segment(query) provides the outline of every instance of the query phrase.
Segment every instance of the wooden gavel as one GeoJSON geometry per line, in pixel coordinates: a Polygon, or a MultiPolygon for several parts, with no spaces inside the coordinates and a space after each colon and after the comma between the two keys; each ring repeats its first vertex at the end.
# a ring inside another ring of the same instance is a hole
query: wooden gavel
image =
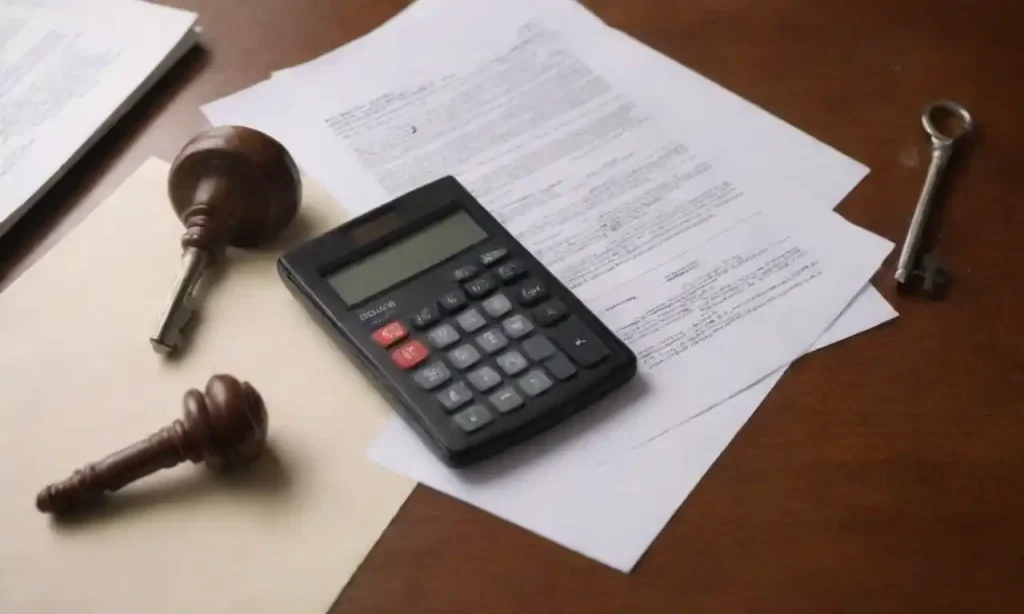
{"type": "Polygon", "coordinates": [[[268,424],[268,415],[260,394],[248,382],[241,382],[232,376],[220,374],[210,378],[203,393],[193,388],[185,393],[183,401],[184,416],[147,438],[76,471],[64,481],[47,486],[37,496],[36,505],[40,512],[58,514],[69,512],[95,502],[106,492],[115,491],[145,476],[188,460],[194,463],[204,462],[210,469],[219,470],[245,466],[256,460],[265,448],[268,424]]]}

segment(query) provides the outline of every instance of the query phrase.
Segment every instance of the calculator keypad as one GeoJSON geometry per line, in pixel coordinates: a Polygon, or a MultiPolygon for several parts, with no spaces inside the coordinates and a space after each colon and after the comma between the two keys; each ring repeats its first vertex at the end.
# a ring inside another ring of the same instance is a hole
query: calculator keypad
{"type": "Polygon", "coordinates": [[[526,274],[526,267],[520,260],[512,260],[496,268],[497,275],[503,284],[510,284],[526,274]]]}
{"type": "Polygon", "coordinates": [[[476,265],[470,264],[457,268],[452,274],[452,279],[457,282],[463,282],[472,278],[479,274],[480,270],[476,265]]]}
{"type": "Polygon", "coordinates": [[[418,340],[412,340],[396,349],[391,355],[393,361],[399,368],[407,370],[412,368],[425,360],[429,354],[429,350],[418,340]]]}
{"type": "Polygon", "coordinates": [[[372,335],[374,341],[383,347],[389,347],[395,343],[405,338],[409,334],[404,326],[399,322],[391,322],[376,330],[372,335]]]}
{"type": "Polygon", "coordinates": [[[428,334],[428,338],[432,346],[439,349],[445,348],[457,342],[461,337],[452,325],[448,324],[442,324],[432,329],[428,334]]]}
{"type": "Polygon", "coordinates": [[[498,293],[483,301],[482,306],[486,313],[493,318],[498,318],[506,314],[512,310],[512,305],[508,298],[503,293],[498,293]]]}
{"type": "Polygon", "coordinates": [[[503,334],[496,329],[491,329],[476,337],[475,341],[487,354],[492,354],[504,348],[508,345],[508,340],[503,334]]]}
{"type": "Polygon", "coordinates": [[[497,357],[496,362],[501,369],[508,375],[514,375],[526,369],[530,365],[522,354],[515,350],[512,350],[497,357]]]}
{"type": "Polygon", "coordinates": [[[473,346],[469,344],[464,344],[449,352],[448,357],[453,366],[460,370],[463,370],[473,365],[479,361],[481,357],[480,352],[473,346]]]}
{"type": "Polygon", "coordinates": [[[519,408],[524,404],[523,399],[515,390],[512,386],[506,386],[488,397],[488,401],[501,413],[507,413],[519,408]]]}
{"type": "Polygon", "coordinates": [[[493,266],[508,256],[508,252],[506,248],[496,248],[480,255],[479,260],[482,265],[486,267],[493,266]]]}
{"type": "Polygon", "coordinates": [[[439,299],[439,303],[442,309],[447,313],[454,313],[466,306],[467,302],[466,296],[460,291],[456,290],[445,295],[439,299]]]}
{"type": "Polygon", "coordinates": [[[388,348],[409,336],[409,332],[406,330],[406,326],[402,326],[400,322],[389,322],[374,331],[373,337],[377,344],[383,348],[388,348]]]}
{"type": "Polygon", "coordinates": [[[476,404],[458,413],[454,416],[454,422],[467,433],[471,433],[476,431],[493,421],[493,417],[484,406],[480,404],[476,404]]]}
{"type": "Polygon", "coordinates": [[[487,325],[486,319],[474,308],[463,312],[457,317],[457,321],[461,329],[470,333],[480,329],[487,325]]]}
{"type": "Polygon", "coordinates": [[[431,305],[423,308],[413,314],[410,319],[413,326],[420,330],[426,329],[428,327],[439,321],[440,316],[436,306],[431,305]]]}
{"type": "Polygon", "coordinates": [[[435,361],[422,368],[415,373],[413,378],[420,387],[426,390],[431,390],[441,385],[450,379],[451,373],[445,365],[439,361],[435,361]]]}
{"type": "Polygon", "coordinates": [[[574,361],[585,367],[590,367],[596,365],[610,355],[609,349],[575,316],[570,316],[562,323],[551,330],[551,336],[574,361]]]}
{"type": "Polygon", "coordinates": [[[471,384],[479,391],[484,392],[493,388],[500,384],[502,380],[501,376],[492,368],[485,366],[469,373],[467,377],[471,384]]]}
{"type": "Polygon", "coordinates": [[[528,395],[532,397],[538,396],[542,394],[552,387],[553,383],[547,375],[540,369],[533,369],[518,380],[519,387],[528,395]]]}
{"type": "Polygon", "coordinates": [[[548,292],[542,281],[534,279],[525,281],[519,288],[517,297],[520,304],[524,306],[532,306],[542,301],[548,297],[548,292]]]}
{"type": "Polygon", "coordinates": [[[498,284],[494,277],[488,273],[464,284],[465,293],[474,299],[478,299],[488,295],[497,288],[498,284]]]}
{"type": "Polygon", "coordinates": [[[559,353],[543,363],[544,367],[558,380],[563,381],[570,379],[576,374],[577,369],[564,354],[559,353]]]}
{"type": "Polygon", "coordinates": [[[438,297],[437,301],[409,314],[407,321],[394,320],[372,332],[373,341],[388,350],[396,366],[408,372],[418,388],[430,392],[456,428],[467,434],[475,433],[505,415],[516,412],[561,383],[578,376],[579,369],[596,365],[610,355],[610,351],[577,317],[569,315],[565,303],[550,296],[543,282],[530,276],[525,263],[510,256],[504,247],[478,254],[476,262],[455,267],[444,274],[462,288],[438,297]],[[431,348],[444,351],[431,356],[431,348]]]}
{"type": "Polygon", "coordinates": [[[452,411],[464,405],[473,399],[473,394],[465,383],[460,381],[435,395],[438,400],[448,411],[452,411]]]}
{"type": "Polygon", "coordinates": [[[543,335],[537,335],[523,342],[522,347],[530,359],[534,361],[540,361],[554,355],[557,351],[553,344],[543,335]]]}
{"type": "Polygon", "coordinates": [[[502,327],[506,335],[514,340],[524,336],[533,330],[533,325],[527,318],[520,314],[515,314],[502,322],[502,327]]]}
{"type": "Polygon", "coordinates": [[[563,302],[557,299],[552,299],[537,307],[533,312],[533,316],[535,321],[542,326],[549,326],[561,320],[567,313],[567,309],[563,302]]]}

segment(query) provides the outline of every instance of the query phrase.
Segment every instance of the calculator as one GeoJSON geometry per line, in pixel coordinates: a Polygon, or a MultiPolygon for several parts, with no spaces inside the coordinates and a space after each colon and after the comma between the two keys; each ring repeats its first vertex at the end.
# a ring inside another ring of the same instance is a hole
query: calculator
{"type": "Polygon", "coordinates": [[[636,356],[451,175],[414,190],[284,254],[278,261],[278,271],[285,284],[344,352],[349,355],[442,461],[453,467],[471,464],[519,443],[582,410],[629,381],[636,373],[636,356]]]}

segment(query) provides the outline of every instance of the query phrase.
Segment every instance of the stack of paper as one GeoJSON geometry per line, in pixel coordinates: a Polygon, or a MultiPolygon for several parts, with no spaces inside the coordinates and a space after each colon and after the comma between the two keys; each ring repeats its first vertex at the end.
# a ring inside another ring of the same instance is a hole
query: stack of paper
{"type": "Polygon", "coordinates": [[[638,380],[607,402],[489,462],[460,471],[443,467],[397,417],[368,452],[375,461],[623,571],[631,568],[793,360],[817,348],[876,325],[897,315],[868,283],[892,244],[847,222],[830,210],[866,175],[867,168],[605,24],[572,0],[420,0],[377,31],[307,64],[281,71],[265,82],[203,108],[213,124],[246,124],[278,137],[351,213],[362,213],[436,177],[452,173],[639,355],[638,380]]]}
{"type": "Polygon", "coordinates": [[[196,14],[135,0],[0,0],[0,235],[4,234],[63,173],[131,107],[194,43],[196,14]]]}

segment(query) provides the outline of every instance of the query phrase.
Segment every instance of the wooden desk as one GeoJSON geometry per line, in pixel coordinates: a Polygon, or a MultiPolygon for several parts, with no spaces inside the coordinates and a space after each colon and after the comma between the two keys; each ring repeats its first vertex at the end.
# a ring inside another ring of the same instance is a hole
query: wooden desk
{"type": "MultiPolygon", "coordinates": [[[[856,2],[697,0],[588,0],[601,17],[870,166],[871,174],[839,208],[849,219],[900,243],[922,183],[929,150],[917,116],[925,101],[942,96],[963,102],[975,115],[981,130],[949,173],[939,244],[957,283],[943,303],[895,296],[890,285],[895,252],[876,281],[901,313],[899,321],[798,361],[732,444],[630,575],[620,574],[424,487],[418,488],[339,599],[337,612],[631,612],[1018,612],[1024,602],[1024,348],[1020,318],[1024,292],[1024,172],[1020,169],[1024,139],[1024,6],[1015,0],[981,2],[862,0],[856,2]]],[[[271,70],[312,58],[373,28],[406,4],[403,0],[246,0],[245,7],[221,0],[169,0],[200,13],[208,51],[194,52],[0,243],[0,273],[9,281],[67,232],[151,154],[171,158],[185,139],[205,124],[197,106],[265,78],[271,70]]]]}

